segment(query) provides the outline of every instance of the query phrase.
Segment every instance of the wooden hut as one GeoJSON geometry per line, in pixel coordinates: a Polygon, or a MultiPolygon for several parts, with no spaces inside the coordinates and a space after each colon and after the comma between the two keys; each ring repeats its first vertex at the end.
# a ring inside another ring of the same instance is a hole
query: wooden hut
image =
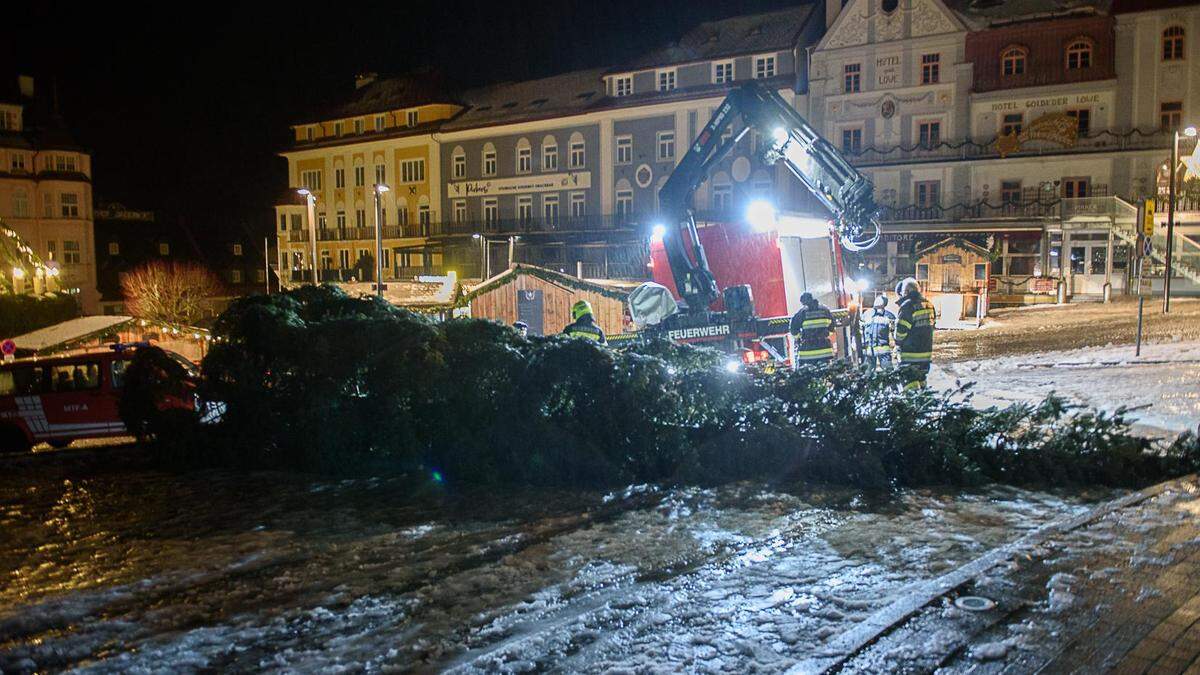
{"type": "Polygon", "coordinates": [[[469,306],[470,316],[495,320],[510,325],[519,320],[528,324],[530,335],[546,335],[559,333],[571,320],[571,306],[580,299],[591,302],[597,322],[606,333],[615,334],[624,331],[626,298],[633,285],[616,282],[602,282],[587,280],[544,268],[517,263],[505,271],[472,287],[467,288],[458,303],[469,306]]]}
{"type": "Polygon", "coordinates": [[[916,262],[916,278],[920,283],[923,293],[937,308],[940,324],[949,324],[968,319],[974,319],[977,315],[981,298],[988,288],[991,256],[987,248],[956,237],[949,237],[915,252],[916,262]]]}

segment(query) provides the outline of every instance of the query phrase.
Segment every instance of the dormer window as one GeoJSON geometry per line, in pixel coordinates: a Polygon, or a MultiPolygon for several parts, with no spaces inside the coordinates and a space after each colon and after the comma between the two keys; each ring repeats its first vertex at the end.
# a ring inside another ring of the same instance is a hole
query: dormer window
{"type": "Polygon", "coordinates": [[[724,61],[722,62],[717,62],[713,64],[713,84],[722,84],[734,81],[734,61],[724,61]]]}
{"type": "Polygon", "coordinates": [[[668,92],[676,88],[676,69],[669,69],[663,70],[657,72],[657,90],[660,92],[668,92]]]}
{"type": "Polygon", "coordinates": [[[633,80],[632,76],[627,75],[613,78],[613,91],[615,97],[621,97],[628,96],[633,94],[633,80]]]}
{"type": "Polygon", "coordinates": [[[776,74],[776,58],[773,54],[769,56],[762,56],[754,58],[754,77],[760,79],[774,77],[776,74]]]}
{"type": "Polygon", "coordinates": [[[1011,46],[1001,51],[1001,60],[1002,74],[1006,76],[1012,76],[1021,75],[1026,72],[1026,61],[1028,52],[1024,47],[1016,46],[1011,46]]]}
{"type": "Polygon", "coordinates": [[[355,119],[354,122],[354,131],[356,134],[360,134],[364,133],[365,125],[363,119],[355,119]]]}
{"type": "Polygon", "coordinates": [[[408,127],[417,127],[419,120],[419,115],[417,110],[409,110],[406,114],[406,123],[408,127]]]}
{"type": "Polygon", "coordinates": [[[1091,67],[1092,57],[1092,45],[1090,41],[1086,40],[1076,40],[1067,47],[1066,54],[1066,66],[1068,70],[1085,69],[1091,67]]]}
{"type": "Polygon", "coordinates": [[[384,131],[386,124],[386,119],[385,115],[377,115],[374,121],[375,127],[375,131],[384,131]]]}
{"type": "Polygon", "coordinates": [[[333,126],[333,130],[334,136],[340,137],[343,133],[343,124],[340,122],[335,122],[333,126]]]}

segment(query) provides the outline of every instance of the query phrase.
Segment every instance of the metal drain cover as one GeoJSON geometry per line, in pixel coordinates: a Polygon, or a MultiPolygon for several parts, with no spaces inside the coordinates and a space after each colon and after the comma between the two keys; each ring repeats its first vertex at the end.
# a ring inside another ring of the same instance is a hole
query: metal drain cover
{"type": "Polygon", "coordinates": [[[995,607],[995,602],[987,598],[976,596],[960,596],[954,600],[954,605],[960,609],[977,612],[986,611],[995,607]]]}

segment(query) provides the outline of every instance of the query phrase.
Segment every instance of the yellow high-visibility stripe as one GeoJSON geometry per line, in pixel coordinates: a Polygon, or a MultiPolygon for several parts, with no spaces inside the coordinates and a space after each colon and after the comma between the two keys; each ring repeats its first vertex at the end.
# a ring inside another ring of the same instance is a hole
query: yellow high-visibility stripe
{"type": "Polygon", "coordinates": [[[905,327],[910,328],[912,327],[912,323],[906,320],[901,319],[896,323],[905,327]]]}
{"type": "Polygon", "coordinates": [[[931,308],[923,309],[917,310],[912,313],[914,318],[919,315],[927,315],[933,313],[934,310],[931,308]]]}
{"type": "Polygon", "coordinates": [[[824,348],[809,350],[798,350],[796,353],[797,356],[802,358],[816,356],[823,356],[832,355],[833,351],[832,346],[828,348],[824,348]]]}
{"type": "Polygon", "coordinates": [[[903,362],[907,361],[918,362],[922,362],[931,360],[932,352],[924,352],[920,353],[914,352],[905,352],[901,351],[901,361],[903,362]]]}
{"type": "Polygon", "coordinates": [[[925,385],[925,383],[921,381],[914,381],[904,384],[904,390],[909,391],[922,389],[925,385]]]}
{"type": "Polygon", "coordinates": [[[825,319],[820,318],[816,319],[809,319],[802,322],[802,328],[805,328],[821,326],[828,326],[832,323],[832,319],[824,318],[825,319]]]}

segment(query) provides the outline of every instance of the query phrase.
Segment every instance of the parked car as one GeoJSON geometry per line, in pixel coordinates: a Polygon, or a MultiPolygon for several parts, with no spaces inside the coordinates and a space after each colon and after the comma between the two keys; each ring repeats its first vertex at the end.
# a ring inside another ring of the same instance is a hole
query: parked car
{"type": "MultiPolygon", "coordinates": [[[[137,350],[137,346],[113,345],[111,349],[22,359],[0,365],[0,452],[25,452],[41,441],[61,449],[77,439],[119,436],[129,433],[121,419],[119,408],[125,373],[137,350]]],[[[195,381],[198,375],[195,365],[179,354],[167,351],[168,355],[186,369],[189,377],[182,390],[165,395],[155,404],[162,410],[174,409],[195,410],[195,381]]]]}

